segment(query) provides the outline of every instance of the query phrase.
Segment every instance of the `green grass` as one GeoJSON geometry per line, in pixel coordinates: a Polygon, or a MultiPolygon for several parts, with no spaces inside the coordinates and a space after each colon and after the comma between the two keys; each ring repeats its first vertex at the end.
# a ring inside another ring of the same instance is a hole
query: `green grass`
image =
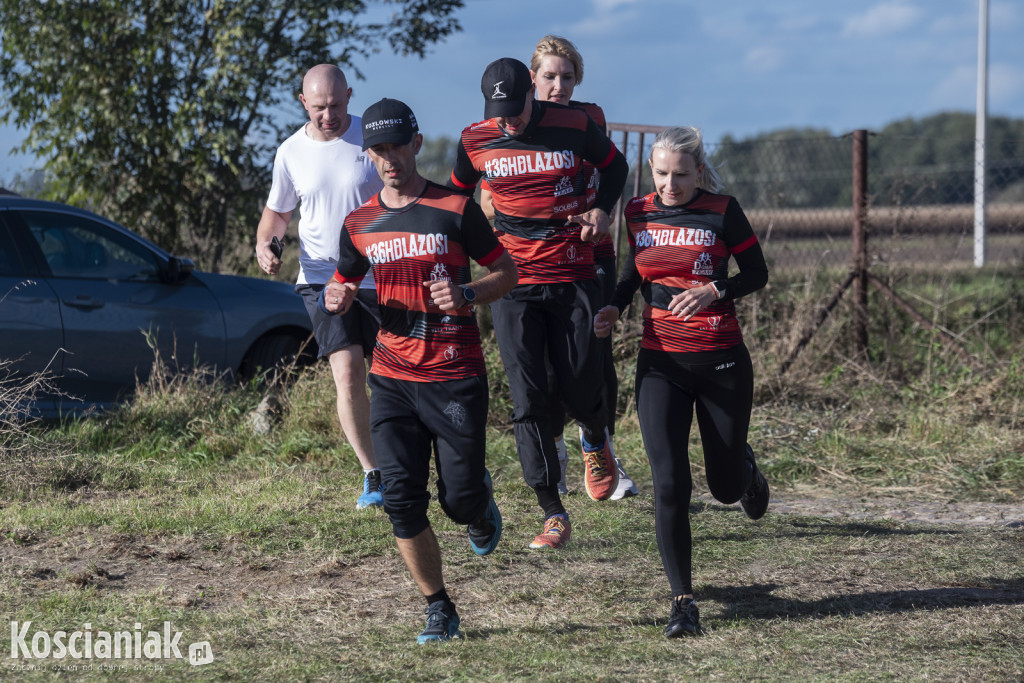
{"type": "MultiPolygon", "coordinates": [[[[706,636],[673,642],[661,637],[670,599],[655,539],[650,477],[630,393],[637,342],[625,327],[616,346],[621,386],[616,449],[643,495],[618,503],[593,503],[582,492],[582,464],[573,459],[567,505],[573,520],[573,538],[566,550],[547,554],[526,548],[543,521],[532,493],[522,484],[498,355],[488,346],[492,387],[488,461],[505,524],[503,540],[492,557],[473,556],[464,532],[431,504],[430,516],[442,546],[448,588],[458,605],[467,639],[441,647],[416,646],[425,606],[396,551],[386,514],[353,509],[362,475],[335,422],[330,374],[321,366],[271,387],[281,406],[271,433],[255,434],[248,419],[266,391],[257,384],[232,388],[194,378],[153,381],[123,411],[59,425],[25,425],[2,419],[6,450],[0,454],[0,611],[11,620],[33,620],[33,630],[159,628],[166,619],[183,632],[182,645],[208,639],[217,659],[198,670],[181,661],[151,663],[162,669],[114,674],[156,680],[815,680],[1020,680],[1024,675],[1024,586],[1020,528],[905,523],[896,520],[771,513],[755,524],[733,507],[707,501],[699,436],[692,433],[694,580],[706,636]]],[[[1013,503],[1024,501],[1024,305],[1019,274],[986,270],[981,273],[899,274],[894,285],[929,317],[953,332],[979,365],[969,369],[925,330],[872,295],[870,350],[862,357],[852,348],[849,305],[843,302],[786,374],[777,370],[799,328],[830,294],[835,278],[774,279],[771,291],[741,302],[741,315],[758,377],[750,440],[779,501],[800,497],[1013,503]]],[[[2,671],[29,680],[51,679],[54,672],[15,671],[9,657],[2,671]]],[[[67,677],[109,680],[110,673],[78,670],[67,677]]],[[[4,623],[0,651],[10,652],[10,632],[4,623]]]]}
{"type": "Polygon", "coordinates": [[[1024,584],[1019,574],[1020,530],[992,528],[978,529],[776,515],[752,524],[734,506],[694,503],[695,577],[706,637],[670,642],[661,637],[670,599],[654,540],[652,499],[647,495],[617,503],[593,503],[578,493],[567,498],[574,521],[574,541],[561,553],[538,553],[525,547],[540,526],[535,504],[513,467],[496,471],[496,498],[507,522],[503,541],[492,557],[478,558],[470,552],[464,531],[431,510],[444,555],[447,583],[462,615],[466,641],[428,649],[415,645],[424,606],[393,547],[385,515],[352,509],[356,485],[340,486],[334,503],[317,488],[333,471],[307,463],[264,476],[225,485],[207,514],[195,510],[196,501],[212,497],[207,490],[189,491],[187,481],[167,486],[166,499],[182,498],[174,513],[165,501],[141,515],[137,505],[111,502],[98,494],[62,504],[93,512],[50,516],[44,524],[23,504],[3,510],[3,527],[33,528],[33,540],[5,544],[0,574],[2,613],[43,630],[74,629],[89,621],[95,629],[159,628],[165,619],[183,632],[182,644],[210,640],[217,660],[196,672],[183,662],[166,662],[160,681],[194,676],[202,680],[503,680],[525,678],[544,680],[662,680],[675,678],[772,679],[1011,679],[1023,676],[1024,584]],[[214,510],[238,515],[237,521],[213,523],[214,510]],[[145,522],[162,516],[180,521],[156,529],[145,522]]]}

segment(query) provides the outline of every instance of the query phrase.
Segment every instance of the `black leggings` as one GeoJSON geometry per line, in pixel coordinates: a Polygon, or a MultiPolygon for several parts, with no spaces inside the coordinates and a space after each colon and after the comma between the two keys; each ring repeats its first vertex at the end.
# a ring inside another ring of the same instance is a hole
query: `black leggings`
{"type": "MultiPolygon", "coordinates": [[[[607,432],[614,437],[619,385],[615,365],[611,335],[597,341],[604,349],[603,377],[604,381],[602,392],[607,418],[607,432]]],[[[613,296],[617,281],[615,258],[609,259],[596,259],[595,263],[601,298],[599,308],[609,304],[613,296]]],[[[550,413],[549,420],[556,438],[562,436],[566,422],[566,411],[558,395],[557,380],[549,362],[548,374],[551,397],[549,401],[550,413]]]]}
{"type": "Polygon", "coordinates": [[[636,403],[643,439],[651,468],[655,493],[656,534],[663,565],[674,596],[692,593],[692,545],[689,512],[692,483],[688,455],[688,440],[695,407],[710,491],[722,503],[735,503],[749,487],[753,477],[745,457],[753,391],[753,375],[750,356],[743,343],[722,352],[694,354],[664,352],[641,349],[638,359],[636,381],[636,403]]]}

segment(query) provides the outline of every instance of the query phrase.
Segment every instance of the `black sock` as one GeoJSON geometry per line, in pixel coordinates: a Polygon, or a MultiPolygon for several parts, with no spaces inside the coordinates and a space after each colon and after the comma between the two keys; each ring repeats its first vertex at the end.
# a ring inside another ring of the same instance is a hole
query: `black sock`
{"type": "Polygon", "coordinates": [[[438,601],[444,601],[445,603],[452,604],[452,602],[444,587],[439,591],[429,596],[426,596],[426,598],[428,605],[438,601]]]}
{"type": "Polygon", "coordinates": [[[539,504],[544,511],[545,519],[557,514],[567,514],[558,494],[557,487],[538,486],[534,488],[539,504]]]}

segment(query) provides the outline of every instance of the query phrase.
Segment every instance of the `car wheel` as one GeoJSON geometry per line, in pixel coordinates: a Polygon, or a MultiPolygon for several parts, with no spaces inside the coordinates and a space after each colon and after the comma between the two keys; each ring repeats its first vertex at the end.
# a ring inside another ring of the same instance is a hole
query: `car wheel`
{"type": "Polygon", "coordinates": [[[315,347],[305,344],[306,340],[295,335],[284,333],[273,333],[260,338],[250,350],[242,364],[239,372],[241,380],[248,380],[262,373],[292,369],[310,364],[315,358],[315,347]]]}

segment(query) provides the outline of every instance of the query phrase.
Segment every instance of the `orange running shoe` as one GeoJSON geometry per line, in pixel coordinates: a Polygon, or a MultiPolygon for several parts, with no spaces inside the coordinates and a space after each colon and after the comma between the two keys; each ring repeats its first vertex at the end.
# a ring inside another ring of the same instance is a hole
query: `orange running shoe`
{"type": "MultiPolygon", "coordinates": [[[[610,498],[615,491],[618,483],[618,468],[607,437],[598,450],[589,451],[583,445],[583,453],[585,473],[585,488],[590,498],[596,501],[601,501],[610,498]]],[[[585,444],[581,431],[581,444],[585,444]]]]}
{"type": "Polygon", "coordinates": [[[556,514],[548,518],[545,523],[543,532],[532,541],[529,547],[534,549],[548,547],[555,549],[562,548],[568,541],[571,535],[571,525],[567,514],[556,514]]]}

